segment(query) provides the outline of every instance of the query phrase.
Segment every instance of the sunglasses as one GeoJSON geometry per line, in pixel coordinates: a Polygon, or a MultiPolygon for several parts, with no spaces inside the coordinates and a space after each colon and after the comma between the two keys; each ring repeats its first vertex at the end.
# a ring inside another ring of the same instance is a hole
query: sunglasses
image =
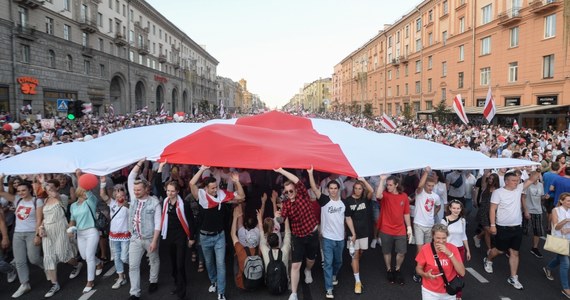
{"type": "Polygon", "coordinates": [[[284,194],[293,194],[294,192],[294,190],[284,190],[284,194]]]}

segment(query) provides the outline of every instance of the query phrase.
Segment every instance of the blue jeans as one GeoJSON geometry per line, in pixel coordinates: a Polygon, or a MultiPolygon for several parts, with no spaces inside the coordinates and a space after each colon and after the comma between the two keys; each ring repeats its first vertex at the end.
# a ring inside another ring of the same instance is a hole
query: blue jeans
{"type": "Polygon", "coordinates": [[[213,236],[200,235],[200,241],[204,256],[205,263],[210,281],[217,284],[217,290],[218,294],[225,294],[226,277],[225,256],[226,245],[225,234],[226,233],[222,232],[221,233],[213,236]]]}
{"type": "Polygon", "coordinates": [[[345,240],[336,241],[325,238],[323,238],[322,242],[324,261],[324,274],[325,288],[327,291],[333,289],[333,276],[337,275],[342,265],[342,255],[345,243],[345,240]]]}
{"type": "Polygon", "coordinates": [[[116,270],[116,272],[120,274],[125,272],[124,271],[124,263],[128,263],[129,244],[129,240],[125,241],[111,241],[112,245],[114,249],[114,263],[116,270]]]}
{"type": "Polygon", "coordinates": [[[563,289],[570,289],[570,287],[568,279],[568,273],[570,266],[570,260],[568,256],[558,255],[556,255],[556,256],[547,266],[548,269],[551,270],[555,269],[556,267],[560,266],[559,271],[561,284],[563,289]]]}

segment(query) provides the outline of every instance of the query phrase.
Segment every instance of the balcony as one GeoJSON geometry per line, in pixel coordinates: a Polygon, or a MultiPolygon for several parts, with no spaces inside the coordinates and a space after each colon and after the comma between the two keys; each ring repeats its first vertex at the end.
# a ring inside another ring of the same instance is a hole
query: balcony
{"type": "Polygon", "coordinates": [[[92,58],[93,56],[93,48],[92,48],[88,46],[83,46],[82,49],[82,55],[86,57],[92,58]]]}
{"type": "Polygon", "coordinates": [[[80,28],[83,31],[89,33],[95,33],[97,30],[97,21],[94,19],[92,20],[86,17],[82,17],[79,22],[80,28]]]}
{"type": "Polygon", "coordinates": [[[138,53],[141,55],[148,55],[149,53],[149,49],[148,45],[139,45],[138,49],[138,53]]]}
{"type": "Polygon", "coordinates": [[[520,7],[514,7],[498,15],[498,24],[507,27],[519,22],[522,18],[521,14],[520,13],[520,7]]]}
{"type": "Polygon", "coordinates": [[[394,59],[396,58],[392,59],[391,64],[395,66],[398,66],[400,63],[399,59],[394,59]]]}
{"type": "Polygon", "coordinates": [[[18,26],[17,24],[17,36],[20,38],[31,41],[35,41],[37,39],[35,27],[32,27],[27,25],[23,25],[19,24],[18,26]]]}
{"type": "Polygon", "coordinates": [[[398,60],[402,63],[408,63],[408,57],[406,55],[402,55],[400,56],[399,56],[398,60]]]}
{"type": "Polygon", "coordinates": [[[114,42],[117,46],[123,47],[122,46],[127,46],[127,41],[125,37],[122,34],[118,33],[115,35],[114,42]]]}
{"type": "Polygon", "coordinates": [[[165,54],[159,54],[158,59],[159,63],[165,63],[167,60],[167,58],[165,54]]]}
{"type": "Polygon", "coordinates": [[[549,12],[558,8],[562,5],[560,0],[534,0],[528,4],[531,9],[531,12],[536,14],[540,14],[544,13],[549,12]]]}
{"type": "Polygon", "coordinates": [[[28,8],[34,9],[44,4],[44,1],[42,0],[15,0],[13,1],[17,3],[20,5],[24,6],[28,8]]]}

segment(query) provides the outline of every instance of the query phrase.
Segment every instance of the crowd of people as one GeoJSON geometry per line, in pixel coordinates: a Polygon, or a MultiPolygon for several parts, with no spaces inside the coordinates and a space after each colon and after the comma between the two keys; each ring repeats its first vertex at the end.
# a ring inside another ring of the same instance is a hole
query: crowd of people
{"type": "MultiPolygon", "coordinates": [[[[538,163],[525,168],[472,171],[452,170],[433,170],[429,167],[400,174],[382,174],[366,178],[352,178],[309,170],[252,170],[203,166],[176,165],[141,160],[131,166],[99,178],[93,187],[81,186],[88,174],[34,174],[19,176],[2,175],[0,189],[0,231],[1,237],[0,272],[7,274],[9,283],[19,279],[20,285],[11,297],[17,298],[31,290],[28,262],[44,270],[52,285],[44,297],[51,297],[59,291],[57,265],[64,262],[73,266],[70,278],[76,278],[86,264],[85,294],[92,290],[107,261],[113,260],[117,275],[112,290],[129,284],[129,300],[141,297],[141,262],[146,252],[150,269],[148,294],[158,290],[160,265],[166,258],[159,255],[159,247],[168,252],[174,285],[170,293],[183,300],[187,295],[187,286],[194,288],[186,279],[187,259],[198,262],[197,272],[206,272],[210,282],[208,291],[225,300],[227,278],[234,278],[237,288],[249,290],[265,287],[273,294],[290,293],[289,300],[296,300],[300,281],[313,283],[312,269],[322,262],[325,297],[332,300],[347,248],[354,277],[354,294],[362,294],[366,280],[360,276],[360,260],[368,248],[382,247],[387,282],[404,286],[406,276],[421,285],[422,299],[462,299],[461,285],[466,263],[471,259],[471,248],[487,248],[487,255],[481,264],[486,272],[493,273],[493,261],[507,254],[510,268],[507,283],[519,290],[523,288],[518,271],[524,231],[532,232],[531,254],[542,259],[539,240],[547,232],[570,239],[570,167],[566,162],[570,150],[565,131],[510,128],[486,125],[471,126],[396,118],[396,133],[482,152],[490,156],[524,159],[538,163]],[[401,267],[407,254],[408,244],[416,244],[414,274],[403,274],[401,267]],[[478,227],[476,236],[468,239],[466,215],[477,208],[478,227]],[[235,254],[236,272],[227,276],[225,258],[235,254]]],[[[86,141],[119,130],[180,120],[141,112],[130,115],[95,117],[89,116],[73,121],[62,119],[47,122],[34,118],[23,119],[16,128],[3,128],[1,160],[23,152],[59,143],[86,141]]],[[[568,275],[570,264],[567,255],[559,255],[542,269],[547,280],[554,280],[554,270],[558,268],[562,294],[570,298],[568,275]]],[[[310,116],[341,120],[379,132],[386,132],[379,119],[327,113],[310,116]]],[[[202,122],[215,116],[202,115],[197,117],[187,116],[184,121],[202,122]]],[[[2,114],[0,119],[9,124],[10,117],[2,114]]]]}

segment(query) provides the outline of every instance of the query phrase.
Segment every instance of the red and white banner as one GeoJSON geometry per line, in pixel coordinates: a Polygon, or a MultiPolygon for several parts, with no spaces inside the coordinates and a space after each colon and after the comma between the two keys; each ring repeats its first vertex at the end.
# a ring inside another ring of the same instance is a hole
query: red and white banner
{"type": "Polygon", "coordinates": [[[484,116],[487,120],[490,123],[496,113],[496,108],[494,99],[492,96],[491,92],[491,88],[489,85],[488,94],[487,92],[486,100],[483,113],[484,116]]]}
{"type": "Polygon", "coordinates": [[[456,113],[464,124],[468,124],[469,123],[463,104],[461,100],[461,96],[462,95],[458,94],[454,97],[453,102],[453,108],[456,113]]]}
{"type": "Polygon", "coordinates": [[[382,126],[389,130],[396,130],[397,126],[395,122],[385,113],[384,112],[381,121],[382,126]]]}
{"type": "Polygon", "coordinates": [[[518,123],[516,119],[513,121],[513,129],[518,130],[520,129],[518,123]]]}

